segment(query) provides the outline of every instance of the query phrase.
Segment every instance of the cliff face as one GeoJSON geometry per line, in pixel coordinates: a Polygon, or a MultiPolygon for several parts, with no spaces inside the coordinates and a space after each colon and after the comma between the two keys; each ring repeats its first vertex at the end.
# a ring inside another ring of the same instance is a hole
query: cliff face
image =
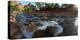
{"type": "MultiPolygon", "coordinates": [[[[61,23],[60,24],[64,29],[64,31],[62,35],[73,35],[77,34],[77,27],[75,25],[75,20],[78,20],[74,18],[77,18],[78,14],[78,9],[74,7],[68,7],[66,8],[58,8],[54,9],[42,10],[35,10],[29,13],[33,15],[44,16],[51,16],[53,18],[58,17],[65,17],[61,19],[65,20],[61,23]],[[56,17],[53,17],[54,16],[56,17]]],[[[50,17],[50,19],[51,19],[51,18],[50,17]]],[[[57,18],[57,19],[58,19],[59,18],[57,18]]]]}
{"type": "Polygon", "coordinates": [[[71,8],[60,8],[54,9],[42,10],[35,10],[29,13],[33,15],[38,15],[43,16],[41,15],[52,16],[62,16],[71,17],[73,17],[71,16],[76,17],[78,13],[77,11],[78,10],[73,7],[69,7],[71,8]]]}

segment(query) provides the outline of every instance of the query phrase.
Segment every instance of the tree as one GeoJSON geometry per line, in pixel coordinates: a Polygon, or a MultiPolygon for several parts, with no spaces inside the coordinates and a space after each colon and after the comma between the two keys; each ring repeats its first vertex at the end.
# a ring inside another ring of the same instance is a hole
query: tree
{"type": "Polygon", "coordinates": [[[44,9],[45,5],[45,3],[41,3],[37,2],[36,3],[35,2],[36,6],[39,10],[44,9]]]}
{"type": "Polygon", "coordinates": [[[54,8],[55,4],[54,6],[54,3],[45,3],[45,8],[48,9],[54,8]]]}
{"type": "Polygon", "coordinates": [[[55,8],[59,8],[59,4],[57,3],[53,4],[55,3],[41,3],[37,2],[35,3],[38,9],[39,8],[41,10],[45,10],[55,8]]]}
{"type": "Polygon", "coordinates": [[[32,10],[36,10],[36,6],[31,3],[28,3],[28,7],[29,5],[32,10]]]}
{"type": "Polygon", "coordinates": [[[56,2],[54,8],[59,8],[59,4],[57,3],[56,2]]]}
{"type": "Polygon", "coordinates": [[[32,8],[26,5],[25,4],[23,12],[31,12],[32,10],[32,8]]]}
{"type": "Polygon", "coordinates": [[[19,10],[16,6],[15,4],[14,6],[10,6],[10,10],[13,11],[18,11],[19,10]]]}

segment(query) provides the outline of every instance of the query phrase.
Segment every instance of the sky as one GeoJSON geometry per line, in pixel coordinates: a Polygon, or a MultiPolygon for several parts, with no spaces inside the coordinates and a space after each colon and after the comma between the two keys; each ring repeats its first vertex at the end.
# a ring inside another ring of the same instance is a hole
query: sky
{"type": "MultiPolygon", "coordinates": [[[[29,2],[30,1],[19,1],[19,3],[21,3],[23,5],[27,5],[29,2]]],[[[31,1],[33,2],[30,2],[31,4],[35,5],[35,2],[31,1]]],[[[61,4],[63,3],[59,3],[59,6],[63,5],[61,4]]]]}
{"type": "MultiPolygon", "coordinates": [[[[27,5],[29,2],[30,1],[19,1],[19,3],[21,3],[23,5],[27,5]]],[[[34,2],[30,2],[30,3],[34,4],[34,2]]]]}

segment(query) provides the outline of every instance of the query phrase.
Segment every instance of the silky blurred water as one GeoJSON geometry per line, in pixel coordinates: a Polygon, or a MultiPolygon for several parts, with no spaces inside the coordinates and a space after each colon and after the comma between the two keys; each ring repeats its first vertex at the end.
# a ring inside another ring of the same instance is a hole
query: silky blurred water
{"type": "Polygon", "coordinates": [[[17,18],[19,20],[16,20],[20,23],[21,27],[21,30],[23,34],[26,38],[31,38],[34,32],[38,30],[44,30],[48,27],[50,26],[58,28],[54,31],[56,31],[54,35],[56,35],[56,36],[60,34],[64,31],[64,34],[65,33],[70,34],[75,34],[77,30],[77,28],[75,28],[77,21],[77,19],[73,18],[59,18],[61,17],[57,18],[53,17],[48,19],[49,20],[41,20],[44,18],[37,16],[33,16],[25,14],[27,15],[23,14],[20,14],[22,15],[18,15],[17,18]],[[39,28],[35,29],[33,30],[35,31],[31,32],[27,31],[26,27],[28,26],[25,27],[24,24],[30,20],[35,20],[35,22],[37,22],[41,24],[42,25],[36,26],[39,28]],[[61,23],[63,24],[60,24],[61,23]],[[75,25],[74,26],[74,24],[75,24],[75,25]],[[63,25],[63,26],[62,27],[62,25],[63,25]],[[64,30],[64,29],[65,29],[66,30],[64,30]],[[71,33],[71,32],[72,32],[73,33],[71,33]]]}

